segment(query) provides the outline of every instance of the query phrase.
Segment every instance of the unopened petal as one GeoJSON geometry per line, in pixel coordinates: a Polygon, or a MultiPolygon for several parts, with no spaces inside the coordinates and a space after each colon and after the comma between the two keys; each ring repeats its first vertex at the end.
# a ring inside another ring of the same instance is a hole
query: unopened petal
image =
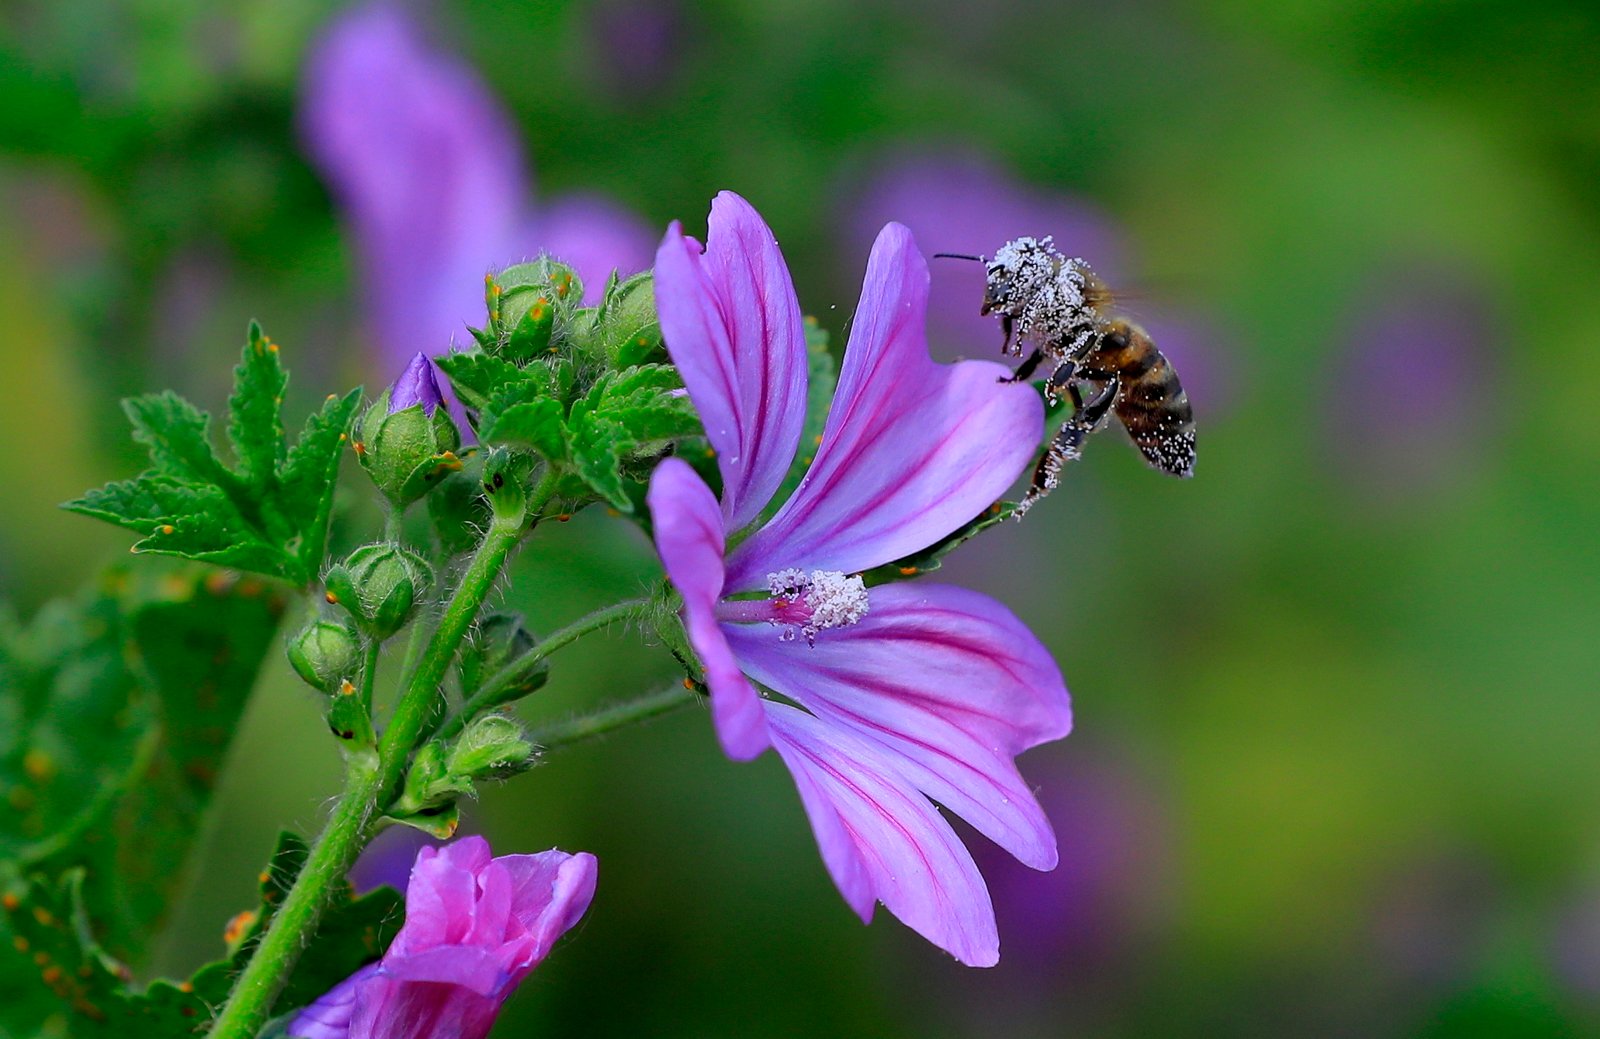
{"type": "Polygon", "coordinates": [[[819,633],[814,644],[779,640],[772,632],[751,626],[729,632],[732,645],[748,674],[812,711],[823,725],[841,728],[873,746],[885,767],[966,821],[1030,867],[1050,870],[1058,859],[1050,823],[1012,759],[1023,750],[1067,735],[1071,725],[1069,698],[1058,667],[1040,641],[1005,607],[982,594],[955,587],[917,582],[872,588],[868,613],[856,624],[819,633]]]}
{"type": "Polygon", "coordinates": [[[826,865],[847,900],[865,920],[870,917],[873,898],[918,933],[969,966],[991,966],[998,961],[999,945],[993,910],[986,887],[969,852],[933,804],[891,766],[879,745],[860,739],[845,729],[786,705],[768,703],[773,744],[794,776],[826,865]]]}
{"type": "Polygon", "coordinates": [[[723,478],[722,514],[728,531],[739,529],[756,517],[779,487],[793,459],[805,416],[807,364],[801,312],[789,273],[772,232],[745,199],[725,190],[714,199],[704,252],[673,223],[656,254],[655,293],[666,346],[702,419],[723,478]]]}
{"type": "Polygon", "coordinates": [[[362,968],[302,1010],[289,1025],[286,1034],[291,1039],[346,1039],[350,1036],[352,1020],[360,992],[378,969],[377,963],[362,968]]]}
{"type": "Polygon", "coordinates": [[[655,468],[647,497],[652,519],[657,549],[668,576],[684,601],[683,618],[687,635],[706,670],[705,681],[710,691],[713,722],[726,754],[737,760],[747,760],[760,754],[769,744],[760,696],[742,673],[714,612],[722,591],[725,541],[719,505],[710,490],[687,463],[670,457],[655,468]]]}
{"type": "Polygon", "coordinates": [[[1028,385],[1002,382],[1010,372],[1001,364],[979,360],[941,366],[930,359],[924,330],[929,271],[908,229],[892,223],[882,230],[871,254],[842,367],[839,385],[815,459],[794,495],[764,528],[740,545],[727,564],[730,590],[757,588],[765,572],[788,566],[854,572],[882,564],[927,547],[981,513],[1004,493],[1029,464],[1043,434],[1043,404],[1028,385]]]}

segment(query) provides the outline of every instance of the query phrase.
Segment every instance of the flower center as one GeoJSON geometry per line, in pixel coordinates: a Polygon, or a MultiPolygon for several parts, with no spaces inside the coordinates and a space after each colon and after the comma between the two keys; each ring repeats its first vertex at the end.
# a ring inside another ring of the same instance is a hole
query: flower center
{"type": "Polygon", "coordinates": [[[765,622],[784,628],[780,638],[785,641],[793,640],[798,632],[813,644],[819,631],[855,624],[869,611],[869,598],[863,580],[859,575],[848,576],[841,572],[813,570],[808,573],[798,568],[789,568],[767,574],[769,598],[765,600],[724,601],[717,606],[719,619],[741,623],[765,622]]]}

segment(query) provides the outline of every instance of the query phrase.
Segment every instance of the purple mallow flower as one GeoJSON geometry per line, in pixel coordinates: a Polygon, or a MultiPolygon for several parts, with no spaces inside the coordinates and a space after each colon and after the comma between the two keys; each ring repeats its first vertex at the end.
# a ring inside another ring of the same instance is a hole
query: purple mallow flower
{"type": "Polygon", "coordinates": [[[539,854],[493,857],[485,839],[471,836],[440,848],[424,847],[418,853],[406,892],[406,921],[380,962],[361,969],[300,1013],[288,1028],[288,1036],[306,1039],[481,1039],[488,1034],[500,1009],[517,985],[546,957],[555,941],[578,922],[591,901],[596,883],[596,860],[592,855],[550,851],[539,854]]]}
{"type": "Polygon", "coordinates": [[[687,463],[671,458],[657,467],[648,492],[658,551],[684,602],[684,626],[705,670],[714,723],[726,753],[744,761],[773,746],[793,775],[827,867],[851,908],[868,921],[877,901],[922,935],[971,966],[998,962],[998,939],[989,895],[971,856],[930,797],[1035,869],[1055,867],[1055,836],[1012,758],[1029,747],[1064,736],[1070,728],[1069,700],[1059,670],[1041,643],[1002,605],[976,592],[935,584],[864,586],[858,573],[924,548],[988,508],[1028,465],[1042,433],[1042,404],[1030,387],[1001,383],[1005,368],[982,360],[942,366],[929,359],[924,333],[928,270],[907,228],[888,224],[874,244],[832,407],[813,461],[792,498],[730,552],[729,536],[754,523],[776,493],[800,445],[806,390],[805,346],[798,300],[772,233],[745,200],[725,191],[713,202],[705,251],[674,223],[657,252],[656,293],[665,340],[717,454],[723,489],[720,502],[687,463]],[[763,698],[754,682],[787,699],[763,698]]]}
{"type": "Polygon", "coordinates": [[[418,405],[422,406],[424,413],[431,417],[443,400],[431,360],[424,353],[417,353],[392,388],[388,408],[390,414],[418,405]]]}
{"type": "Polygon", "coordinates": [[[398,6],[379,2],[344,13],[327,29],[307,68],[301,119],[309,153],[330,183],[352,227],[370,326],[384,357],[397,364],[415,353],[441,354],[467,324],[482,321],[484,273],[542,250],[573,264],[585,284],[585,300],[592,303],[613,267],[627,274],[648,266],[651,234],[640,220],[611,203],[588,195],[557,199],[541,210],[531,207],[531,182],[513,123],[472,70],[452,56],[431,48],[421,28],[398,6]]]}

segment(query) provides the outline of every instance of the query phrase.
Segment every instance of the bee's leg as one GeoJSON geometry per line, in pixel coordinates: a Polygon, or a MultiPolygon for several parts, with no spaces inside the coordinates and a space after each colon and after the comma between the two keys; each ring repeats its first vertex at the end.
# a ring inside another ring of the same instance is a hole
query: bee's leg
{"type": "Polygon", "coordinates": [[[1074,383],[1078,369],[1078,363],[1069,359],[1059,364],[1049,377],[1045,386],[1047,399],[1052,403],[1058,400],[1064,391],[1070,394],[1075,412],[1082,409],[1083,403],[1074,383]]]}
{"type": "Polygon", "coordinates": [[[1120,382],[1114,375],[1093,398],[1084,403],[1076,384],[1069,384],[1067,388],[1074,405],[1074,412],[1063,424],[1047,447],[1036,468],[1031,486],[1026,497],[1017,507],[1013,515],[1019,519],[1039,500],[1058,485],[1061,472],[1067,463],[1079,459],[1084,440],[1103,421],[1110,410],[1120,387],[1120,382]]]}
{"type": "Polygon", "coordinates": [[[1003,333],[1002,354],[1014,354],[1013,346],[1014,318],[1010,313],[1001,313],[1000,322],[1003,333]]]}
{"type": "Polygon", "coordinates": [[[1026,380],[1037,370],[1044,357],[1043,349],[1035,349],[1018,367],[1010,376],[1002,377],[997,381],[1004,382],[1021,382],[1026,380]]]}

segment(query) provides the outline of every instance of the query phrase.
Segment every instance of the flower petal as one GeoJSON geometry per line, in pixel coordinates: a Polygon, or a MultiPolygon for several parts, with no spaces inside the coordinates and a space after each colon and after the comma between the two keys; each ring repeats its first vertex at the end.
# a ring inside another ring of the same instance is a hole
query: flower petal
{"type": "Polygon", "coordinates": [[[739,546],[728,562],[728,590],[739,591],[760,587],[766,573],[788,567],[855,572],[888,562],[930,545],[991,505],[1028,465],[1043,434],[1043,404],[1031,386],[1001,382],[1010,374],[1003,365],[979,360],[941,366],[930,359],[924,333],[929,271],[908,229],[892,222],[882,230],[872,252],[834,400],[814,463],[792,497],[765,527],[739,546]]]}
{"type": "Polygon", "coordinates": [[[730,626],[729,642],[748,675],[800,703],[827,726],[844,729],[871,745],[896,774],[962,818],[1030,867],[1048,870],[1057,864],[1056,844],[1049,822],[1012,758],[1026,749],[1067,735],[1071,725],[1070,701],[1058,667],[1039,640],[1002,604],[967,589],[919,582],[871,588],[869,613],[854,625],[820,632],[813,647],[802,640],[781,641],[773,629],[752,625],[730,626]]]}
{"type": "Polygon", "coordinates": [[[502,856],[494,864],[506,871],[512,887],[512,913],[530,944],[514,968],[521,976],[541,962],[558,939],[575,925],[587,910],[595,892],[598,868],[595,856],[587,853],[569,854],[554,849],[540,854],[502,856]]]}
{"type": "Polygon", "coordinates": [[[530,188],[513,124],[473,71],[458,59],[430,48],[421,28],[397,5],[378,3],[354,9],[333,21],[309,63],[304,87],[302,128],[308,151],[352,222],[372,329],[388,368],[399,368],[415,353],[442,354],[468,322],[482,319],[482,275],[515,255],[513,235],[530,188]]]}
{"type": "Polygon", "coordinates": [[[717,501],[700,477],[683,460],[670,458],[656,466],[646,498],[651,512],[657,549],[665,569],[684,601],[683,618],[688,637],[706,671],[705,679],[710,691],[713,722],[726,754],[736,760],[748,760],[760,754],[769,744],[760,696],[743,675],[714,612],[723,587],[723,558],[725,540],[717,501]]]}
{"type": "Polygon", "coordinates": [[[774,746],[793,775],[828,869],[849,904],[867,921],[875,898],[912,929],[970,966],[993,966],[998,960],[998,936],[988,891],[968,851],[932,803],[895,769],[895,762],[878,746],[838,726],[789,706],[769,701],[766,708],[774,746]]]}
{"type": "Polygon", "coordinates": [[[726,530],[737,530],[755,518],[779,487],[794,456],[805,415],[807,364],[801,313],[789,273],[772,232],[745,199],[725,190],[713,200],[705,252],[673,222],[656,255],[655,292],[666,346],[703,421],[723,478],[722,512],[726,530]]]}
{"type": "Polygon", "coordinates": [[[351,1023],[361,988],[378,969],[378,964],[370,964],[356,972],[302,1010],[289,1025],[286,1034],[291,1039],[345,1039],[350,1033],[351,1023]]]}

